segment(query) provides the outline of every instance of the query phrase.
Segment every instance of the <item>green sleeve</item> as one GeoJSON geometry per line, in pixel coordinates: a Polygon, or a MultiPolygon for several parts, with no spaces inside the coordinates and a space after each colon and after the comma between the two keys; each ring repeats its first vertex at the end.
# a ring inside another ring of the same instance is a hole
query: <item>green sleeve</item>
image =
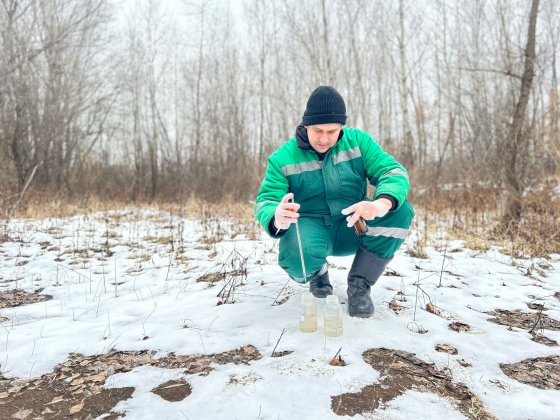
{"type": "Polygon", "coordinates": [[[362,132],[359,138],[360,149],[366,174],[370,182],[376,189],[374,199],[384,194],[394,197],[398,202],[397,209],[402,205],[409,190],[409,181],[408,174],[405,168],[390,155],[383,151],[381,147],[366,133],[362,132]]]}
{"type": "Polygon", "coordinates": [[[274,156],[269,157],[265,176],[262,182],[261,187],[258,193],[254,208],[254,213],[259,223],[268,234],[273,237],[279,237],[272,234],[269,230],[269,226],[270,222],[274,216],[276,208],[282,199],[289,191],[289,185],[288,180],[279,167],[278,163],[274,160],[274,156]]]}

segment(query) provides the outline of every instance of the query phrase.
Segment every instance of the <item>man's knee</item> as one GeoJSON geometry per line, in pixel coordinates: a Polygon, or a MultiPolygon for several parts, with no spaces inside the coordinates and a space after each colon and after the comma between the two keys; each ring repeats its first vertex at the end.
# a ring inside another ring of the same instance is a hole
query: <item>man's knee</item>
{"type": "MultiPolygon", "coordinates": [[[[308,279],[313,274],[319,271],[324,266],[328,252],[328,237],[319,229],[313,229],[311,230],[307,227],[301,230],[301,244],[304,257],[305,269],[308,279]]],[[[294,226],[281,238],[278,261],[280,266],[294,279],[304,279],[301,256],[297,236],[294,226]]]]}
{"type": "Polygon", "coordinates": [[[387,216],[368,222],[368,231],[363,237],[363,246],[368,250],[378,256],[384,258],[391,258],[404,242],[415,214],[412,206],[408,200],[406,200],[397,210],[390,212],[387,216]]]}
{"type": "Polygon", "coordinates": [[[396,210],[388,214],[395,220],[390,224],[399,227],[408,229],[410,226],[415,215],[414,209],[409,201],[405,200],[401,206],[396,210]]]}

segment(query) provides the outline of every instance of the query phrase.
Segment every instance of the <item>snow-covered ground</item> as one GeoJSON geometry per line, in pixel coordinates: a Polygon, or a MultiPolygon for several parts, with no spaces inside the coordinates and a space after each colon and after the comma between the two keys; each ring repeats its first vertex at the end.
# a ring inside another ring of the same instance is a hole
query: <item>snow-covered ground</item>
{"type": "MultiPolygon", "coordinates": [[[[230,221],[195,221],[160,211],[135,209],[61,219],[11,221],[0,234],[0,293],[16,288],[51,296],[51,300],[0,309],[0,316],[6,318],[0,325],[0,371],[5,378],[31,379],[50,373],[73,352],[89,356],[114,351],[152,350],[158,355],[210,355],[253,345],[263,357],[245,364],[216,364],[208,375],[188,374],[183,370],[144,366],[109,376],[104,387],[135,387],[130,399],[119,402],[113,410],[127,418],[252,419],[311,419],[342,418],[331,409],[332,396],[359,391],[382,380],[383,373],[374,369],[361,356],[367,349],[382,348],[405,351],[451,375],[453,382],[463,382],[491,414],[502,419],[560,419],[560,390],[543,390],[511,379],[500,369],[500,363],[515,363],[524,359],[560,354],[559,348],[533,342],[527,330],[491,323],[487,312],[499,309],[538,313],[527,304],[543,303],[549,317],[560,321],[560,255],[548,260],[513,259],[495,249],[484,251],[465,249],[460,241],[445,243],[436,241],[426,249],[430,259],[413,258],[406,253],[415,235],[403,246],[371,293],[377,309],[373,319],[356,319],[344,314],[344,336],[334,339],[324,336],[322,315],[325,302],[318,301],[319,330],[309,335],[298,330],[300,296],[305,287],[291,282],[282,290],[288,278],[276,263],[278,244],[263,233],[251,240],[255,226],[241,227],[230,221]],[[158,384],[184,377],[193,390],[183,401],[169,402],[151,392],[158,384]],[[456,355],[435,351],[436,344],[448,344],[458,349],[456,355]],[[448,327],[454,321],[470,325],[469,332],[455,332],[448,327]],[[328,364],[339,350],[345,366],[328,364]],[[404,308],[398,315],[388,304],[393,300],[404,308]],[[276,345],[276,352],[293,351],[281,357],[270,357],[276,345]],[[437,315],[425,310],[430,301],[437,315]],[[196,281],[202,277],[218,281],[196,281]]],[[[432,393],[408,390],[374,410],[355,415],[354,419],[441,419],[465,418],[451,399],[432,393]]],[[[345,281],[353,257],[330,258],[330,278],[341,301],[345,301],[345,281]]],[[[560,331],[544,329],[543,335],[560,343],[560,331]]]]}

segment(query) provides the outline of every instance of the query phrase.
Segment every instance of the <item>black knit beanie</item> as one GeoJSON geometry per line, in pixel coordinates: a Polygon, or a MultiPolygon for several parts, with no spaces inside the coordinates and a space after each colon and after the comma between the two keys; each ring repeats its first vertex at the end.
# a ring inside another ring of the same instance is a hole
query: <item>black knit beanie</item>
{"type": "Polygon", "coordinates": [[[304,126],[321,124],[336,123],[345,124],[347,119],[345,102],[340,93],[330,86],[320,86],[313,91],[308,100],[306,109],[303,115],[302,124],[304,126]]]}

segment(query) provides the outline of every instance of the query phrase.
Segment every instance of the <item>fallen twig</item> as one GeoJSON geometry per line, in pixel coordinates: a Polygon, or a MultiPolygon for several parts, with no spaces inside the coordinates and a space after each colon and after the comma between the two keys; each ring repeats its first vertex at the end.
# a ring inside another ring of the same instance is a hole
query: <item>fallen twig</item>
{"type": "Polygon", "coordinates": [[[284,327],[281,333],[273,350],[271,354],[271,357],[274,357],[275,352],[278,345],[282,337],[286,331],[286,330],[284,327]]]}

